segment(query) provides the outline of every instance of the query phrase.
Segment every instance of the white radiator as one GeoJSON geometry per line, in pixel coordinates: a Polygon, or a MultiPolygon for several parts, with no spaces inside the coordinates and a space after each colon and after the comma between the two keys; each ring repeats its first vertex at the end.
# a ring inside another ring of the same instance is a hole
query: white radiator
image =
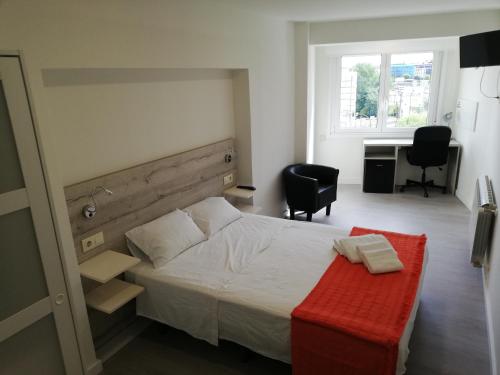
{"type": "Polygon", "coordinates": [[[473,205],[470,225],[471,229],[471,237],[472,241],[471,248],[471,263],[476,267],[481,267],[483,263],[489,247],[492,234],[493,222],[497,212],[497,208],[491,182],[488,176],[484,175],[479,177],[476,182],[475,201],[473,205]]]}

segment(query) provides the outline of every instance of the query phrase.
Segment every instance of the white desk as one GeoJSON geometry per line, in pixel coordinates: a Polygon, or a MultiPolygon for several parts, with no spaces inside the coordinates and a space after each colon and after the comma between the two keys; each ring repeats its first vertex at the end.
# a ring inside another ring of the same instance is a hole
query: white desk
{"type": "MultiPolygon", "coordinates": [[[[394,146],[407,147],[412,146],[413,142],[413,138],[395,138],[391,139],[388,139],[364,139],[363,143],[365,147],[366,146],[394,146]]],[[[449,146],[450,147],[459,147],[462,145],[455,140],[451,140],[449,146]]]]}
{"type": "MultiPolygon", "coordinates": [[[[395,168],[394,179],[392,183],[393,187],[393,192],[397,185],[403,185],[405,180],[403,178],[407,171],[411,167],[414,173],[416,171],[420,174],[420,169],[416,167],[407,165],[404,149],[412,146],[413,142],[412,138],[391,138],[387,139],[363,139],[363,171],[365,170],[366,160],[395,160],[395,168]]],[[[439,172],[435,172],[434,176],[430,173],[429,178],[444,179],[444,182],[448,188],[448,193],[455,194],[458,178],[461,144],[454,140],[451,140],[449,146],[450,151],[446,171],[442,177],[439,172]]],[[[418,176],[417,180],[421,180],[418,176]]]]}

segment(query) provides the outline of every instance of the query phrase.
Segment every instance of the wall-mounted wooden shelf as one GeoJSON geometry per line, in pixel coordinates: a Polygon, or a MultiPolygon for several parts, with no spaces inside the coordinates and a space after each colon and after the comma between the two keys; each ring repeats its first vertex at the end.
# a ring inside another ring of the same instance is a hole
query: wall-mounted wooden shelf
{"type": "Polygon", "coordinates": [[[93,289],[85,295],[86,304],[91,307],[104,313],[111,314],[144,291],[143,287],[114,278],[140,262],[140,259],[111,250],[108,250],[80,264],[80,275],[103,284],[93,289]]]}
{"type": "Polygon", "coordinates": [[[245,204],[236,203],[235,206],[236,208],[245,213],[257,214],[258,213],[262,210],[262,208],[258,206],[249,205],[245,204]]]}
{"type": "Polygon", "coordinates": [[[250,190],[238,188],[235,186],[228,189],[224,190],[224,195],[230,196],[232,197],[244,199],[248,199],[252,198],[254,194],[254,190],[250,190]]]}
{"type": "Polygon", "coordinates": [[[106,283],[115,277],[129,269],[140,262],[140,259],[114,251],[108,250],[80,264],[80,274],[89,279],[102,283],[106,283]]]}
{"type": "Polygon", "coordinates": [[[85,296],[87,305],[95,309],[108,314],[112,313],[121,307],[144,291],[144,287],[117,279],[113,279],[108,282],[94,289],[85,296]]]}

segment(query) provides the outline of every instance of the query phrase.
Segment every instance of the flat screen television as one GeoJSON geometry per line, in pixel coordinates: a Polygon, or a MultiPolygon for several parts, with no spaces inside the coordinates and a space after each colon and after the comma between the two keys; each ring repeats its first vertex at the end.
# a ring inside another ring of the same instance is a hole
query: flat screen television
{"type": "Polygon", "coordinates": [[[460,68],[480,67],[500,65],[500,30],[499,30],[460,37],[460,68]]]}

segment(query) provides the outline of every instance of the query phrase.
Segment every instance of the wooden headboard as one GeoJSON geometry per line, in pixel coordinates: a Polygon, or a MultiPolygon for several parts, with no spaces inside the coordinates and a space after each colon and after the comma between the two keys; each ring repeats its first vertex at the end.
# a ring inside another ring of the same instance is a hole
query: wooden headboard
{"type": "Polygon", "coordinates": [[[232,185],[223,186],[223,176],[233,172],[236,181],[236,162],[234,156],[229,163],[225,163],[225,155],[234,149],[234,139],[229,139],[192,150],[150,162],[69,186],[65,188],[65,193],[77,256],[80,263],[108,249],[126,252],[125,232],[137,226],[152,220],[177,208],[182,208],[210,196],[220,196],[224,190],[232,185]],[[103,186],[112,191],[113,195],[106,195],[102,191],[96,194],[97,214],[93,219],[86,219],[82,214],[82,208],[90,202],[89,194],[98,186],[103,186]],[[104,244],[86,253],[82,252],[81,240],[100,231],[104,233],[104,244]]]}

